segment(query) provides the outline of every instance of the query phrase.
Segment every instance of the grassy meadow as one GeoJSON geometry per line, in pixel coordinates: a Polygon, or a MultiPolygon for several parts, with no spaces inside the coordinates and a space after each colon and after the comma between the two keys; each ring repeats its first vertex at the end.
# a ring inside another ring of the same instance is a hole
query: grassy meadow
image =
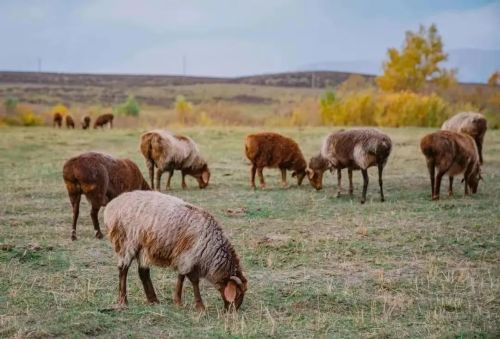
{"type": "MultiPolygon", "coordinates": [[[[152,268],[152,279],[161,304],[148,306],[134,263],[129,273],[129,308],[121,311],[114,310],[118,286],[116,263],[109,241],[94,239],[89,204],[83,198],[77,230],[79,241],[70,241],[72,214],[61,173],[64,160],[81,152],[95,150],[133,159],[146,175],[146,167],[137,146],[141,129],[123,129],[96,131],[20,127],[0,129],[0,337],[256,337],[499,337],[500,330],[500,130],[491,130],[486,134],[484,174],[477,195],[464,197],[461,181],[455,179],[455,197],[447,198],[448,179],[443,181],[441,202],[430,202],[430,184],[424,159],[418,147],[420,138],[432,130],[423,128],[382,129],[393,138],[394,148],[385,171],[386,203],[380,203],[375,169],[371,168],[367,204],[360,205],[361,174],[354,172],[355,195],[336,197],[336,179],[327,173],[323,191],[314,191],[306,179],[300,188],[289,174],[290,188],[281,189],[279,170],[264,170],[268,189],[252,191],[249,187],[249,166],[243,152],[243,136],[258,129],[238,127],[183,128],[175,131],[192,136],[211,166],[212,176],[208,189],[199,190],[193,178],[188,179],[188,189],[181,190],[179,173],[175,172],[170,193],[202,207],[216,216],[241,257],[249,288],[240,313],[224,313],[218,292],[206,282],[201,283],[202,294],[207,310],[201,315],[194,310],[191,284],[185,284],[184,307],[175,307],[171,298],[177,274],[169,269],[152,268]]],[[[319,128],[273,129],[298,140],[307,159],[315,155],[324,136],[331,129],[319,128]]],[[[162,191],[167,180],[163,175],[162,191]]]]}

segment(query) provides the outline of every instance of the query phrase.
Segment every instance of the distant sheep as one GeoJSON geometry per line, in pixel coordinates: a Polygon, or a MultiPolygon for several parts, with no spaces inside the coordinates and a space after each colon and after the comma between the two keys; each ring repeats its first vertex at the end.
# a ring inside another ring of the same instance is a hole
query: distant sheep
{"type": "Polygon", "coordinates": [[[104,221],[108,230],[108,235],[118,259],[119,281],[119,289],[118,304],[127,305],[126,279],[129,267],[134,259],[138,260],[139,274],[148,302],[159,303],[150,276],[150,266],[171,267],[178,271],[178,279],[173,301],[178,305],[182,305],[182,292],[184,279],[187,275],[193,286],[196,309],[200,311],[205,309],[198,286],[200,278],[205,278],[219,290],[227,310],[232,304],[237,309],[241,306],[247,287],[247,281],[244,275],[237,255],[215,218],[205,211],[178,198],[157,192],[134,191],[122,194],[107,205],[104,212],[104,221]]]}
{"type": "Polygon", "coordinates": [[[391,140],[388,136],[373,128],[360,128],[344,131],[340,131],[330,134],[324,141],[322,146],[320,155],[312,160],[308,169],[308,176],[312,186],[317,189],[321,189],[321,183],[322,173],[327,169],[337,169],[340,193],[340,170],[344,168],[348,169],[350,188],[349,190],[352,195],[352,171],[360,169],[363,176],[363,190],[361,203],[366,202],[366,194],[369,180],[367,169],[373,166],[378,166],[379,182],[381,201],[384,201],[382,173],[392,149],[392,144],[391,140]]]}
{"type": "Polygon", "coordinates": [[[484,137],[487,130],[487,122],[486,118],[482,114],[474,112],[462,112],[455,115],[443,123],[442,128],[440,129],[456,132],[464,133],[469,135],[475,140],[478,150],[480,162],[482,165],[483,161],[483,157],[482,153],[484,137]]]}
{"type": "Polygon", "coordinates": [[[276,133],[265,132],[263,133],[251,134],[246,136],[245,145],[245,154],[252,164],[251,171],[251,185],[255,190],[255,174],[258,173],[260,181],[261,188],[265,188],[265,183],[263,173],[264,167],[279,168],[281,172],[283,188],[287,186],[286,175],[287,170],[292,170],[292,177],[297,177],[297,184],[300,186],[306,174],[307,164],[301,151],[297,143],[292,139],[276,133]]]}
{"type": "Polygon", "coordinates": [[[90,128],[91,119],[90,116],[87,115],[82,117],[81,122],[82,129],[86,130],[86,129],[90,128]]]}
{"type": "Polygon", "coordinates": [[[63,119],[63,115],[60,113],[55,113],[53,116],[53,127],[57,127],[61,128],[63,119]]]}
{"type": "Polygon", "coordinates": [[[124,192],[135,190],[150,190],[149,186],[143,177],[137,165],[128,159],[117,159],[105,154],[94,152],[88,152],[72,158],[65,162],[63,169],[63,176],[73,210],[72,240],[76,240],[76,225],[79,214],[79,208],[81,195],[84,194],[91,205],[91,216],[95,231],[96,238],[102,238],[103,236],[100,230],[98,219],[98,213],[101,206],[105,206],[109,201],[124,192]]]}
{"type": "Polygon", "coordinates": [[[454,176],[464,173],[465,191],[465,195],[469,195],[469,188],[473,193],[477,193],[478,184],[481,179],[480,160],[476,144],[473,138],[467,134],[448,131],[439,131],[422,137],[420,145],[422,153],[425,155],[428,169],[431,181],[432,195],[432,200],[438,200],[440,197],[440,189],[442,177],[446,174],[449,176],[449,195],[453,195],[453,180],[454,176]],[[437,168],[437,174],[434,173],[437,168]]]}
{"type": "Polygon", "coordinates": [[[114,115],[112,114],[104,114],[99,116],[98,116],[94,124],[93,128],[95,129],[99,127],[105,128],[103,127],[108,124],[111,129],[113,126],[114,115]]]}
{"type": "Polygon", "coordinates": [[[65,119],[66,125],[67,128],[71,128],[73,129],[75,128],[75,124],[73,118],[68,114],[65,119]]]}
{"type": "Polygon", "coordinates": [[[166,188],[169,189],[171,178],[175,170],[180,170],[182,174],[182,188],[186,189],[185,176],[192,175],[198,182],[200,189],[204,188],[208,185],[210,178],[210,172],[207,163],[200,154],[199,150],[195,142],[190,137],[174,135],[167,131],[163,130],[153,130],[142,134],[140,142],[140,149],[145,159],[149,172],[151,187],[159,191],[161,178],[163,172],[168,171],[169,175],[167,181],[166,188]],[[153,181],[155,167],[157,168],[156,177],[156,185],[153,181]]]}

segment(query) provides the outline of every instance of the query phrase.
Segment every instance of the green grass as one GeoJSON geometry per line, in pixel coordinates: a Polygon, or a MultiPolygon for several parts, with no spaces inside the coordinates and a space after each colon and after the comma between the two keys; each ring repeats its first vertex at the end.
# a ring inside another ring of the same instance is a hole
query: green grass
{"type": "MultiPolygon", "coordinates": [[[[500,240],[500,131],[488,131],[485,144],[484,182],[475,196],[463,197],[463,186],[456,180],[455,197],[449,199],[444,193],[440,202],[430,202],[430,186],[424,159],[417,143],[430,129],[405,128],[384,130],[393,138],[394,148],[385,172],[386,203],[380,203],[374,169],[370,170],[370,181],[367,204],[359,205],[361,175],[355,171],[355,197],[344,196],[336,198],[336,181],[328,174],[324,189],[316,193],[306,180],[301,188],[289,177],[290,189],[280,189],[278,170],[264,170],[269,189],[253,191],[249,189],[249,166],[243,154],[244,134],[257,130],[248,128],[193,128],[176,131],[190,135],[197,141],[212,170],[212,181],[206,190],[198,190],[194,180],[188,179],[188,190],[180,189],[180,175],[175,173],[171,193],[204,208],[217,217],[240,255],[249,281],[249,289],[241,311],[235,314],[221,312],[222,304],[217,291],[204,281],[201,290],[208,310],[200,315],[194,310],[191,285],[186,284],[184,308],[174,306],[171,299],[176,277],[172,270],[153,268],[152,275],[161,305],[148,306],[134,266],[129,275],[129,309],[121,311],[112,310],[117,296],[118,277],[110,242],[94,239],[88,204],[83,200],[77,232],[80,240],[70,241],[71,212],[61,173],[65,159],[84,151],[95,150],[133,159],[146,172],[138,147],[139,130],[71,131],[46,128],[0,128],[0,337],[170,336],[181,337],[447,337],[494,337],[500,335],[500,240]],[[243,212],[230,213],[229,209],[243,212]]],[[[315,154],[328,128],[279,129],[297,140],[308,158],[315,154]]],[[[447,192],[447,179],[441,191],[447,192]]]]}

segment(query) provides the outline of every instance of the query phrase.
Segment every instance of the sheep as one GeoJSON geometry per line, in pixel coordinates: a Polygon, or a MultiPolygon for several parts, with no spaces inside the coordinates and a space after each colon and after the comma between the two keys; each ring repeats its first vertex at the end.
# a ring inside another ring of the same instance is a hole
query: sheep
{"type": "Polygon", "coordinates": [[[70,115],[66,115],[65,122],[66,122],[66,126],[69,130],[69,128],[73,128],[73,129],[75,128],[75,124],[73,119],[70,115]]]}
{"type": "Polygon", "coordinates": [[[287,170],[292,170],[292,177],[297,177],[297,184],[300,186],[306,174],[307,164],[301,151],[297,143],[292,139],[276,133],[266,132],[247,135],[245,141],[245,154],[252,164],[251,171],[251,187],[255,190],[255,174],[258,173],[260,181],[260,187],[263,189],[266,185],[264,180],[263,171],[264,167],[279,168],[281,172],[282,186],[287,188],[286,173],[287,170]]]}
{"type": "Polygon", "coordinates": [[[53,117],[53,127],[57,127],[61,128],[62,124],[63,116],[61,113],[56,112],[53,117]]]}
{"type": "Polygon", "coordinates": [[[63,167],[63,177],[72,207],[73,211],[73,218],[71,239],[76,241],[76,225],[79,214],[79,208],[81,195],[84,194],[91,205],[91,216],[95,232],[95,237],[101,239],[103,236],[100,230],[98,219],[98,213],[101,206],[105,206],[108,202],[123,192],[134,190],[150,190],[149,186],[145,180],[136,164],[128,159],[116,159],[109,155],[95,152],[91,152],[81,154],[66,161],[63,167]]]}
{"type": "Polygon", "coordinates": [[[87,129],[90,127],[91,120],[90,116],[87,115],[82,117],[81,122],[82,129],[86,130],[87,129]]]}
{"type": "Polygon", "coordinates": [[[236,310],[241,306],[247,287],[247,280],[243,274],[237,254],[214,217],[207,212],[176,197],[157,192],[135,191],[122,194],[107,205],[104,212],[104,222],[107,228],[109,239],[118,259],[119,285],[118,304],[124,307],[127,303],[126,280],[129,267],[135,258],[138,262],[138,271],[148,302],[159,303],[150,276],[150,266],[172,267],[179,273],[173,299],[175,304],[182,305],[182,295],[183,283],[186,276],[192,282],[195,300],[195,306],[198,311],[204,311],[204,307],[199,288],[199,278],[205,278],[219,290],[226,310],[233,304],[236,310]]]}
{"type": "Polygon", "coordinates": [[[431,181],[432,195],[432,200],[439,200],[440,196],[440,189],[442,177],[447,173],[449,177],[449,196],[453,196],[453,180],[454,176],[464,173],[464,177],[462,182],[465,182],[465,195],[469,195],[469,187],[475,194],[477,191],[479,180],[481,180],[480,161],[479,153],[474,139],[468,134],[449,131],[439,131],[427,135],[422,138],[420,144],[421,150],[425,157],[431,181]],[[434,173],[437,168],[437,174],[434,173]]]}
{"type": "Polygon", "coordinates": [[[170,189],[170,182],[175,170],[180,170],[182,174],[182,189],[188,188],[185,182],[185,175],[192,175],[198,182],[200,190],[208,186],[210,178],[210,171],[206,161],[202,158],[195,142],[189,137],[178,135],[174,135],[165,130],[152,130],[141,135],[140,144],[140,149],[145,159],[149,172],[150,180],[152,189],[160,190],[160,184],[162,173],[168,170],[169,174],[166,185],[166,189],[170,189]],[[154,167],[157,167],[156,176],[156,184],[153,183],[154,171],[154,167]]]}
{"type": "Polygon", "coordinates": [[[98,116],[94,124],[93,128],[96,129],[99,127],[105,128],[104,127],[107,123],[111,129],[113,127],[113,123],[114,115],[112,114],[104,114],[99,116],[98,116]]]}
{"type": "Polygon", "coordinates": [[[469,135],[475,140],[478,150],[480,162],[482,165],[483,161],[483,157],[482,153],[484,136],[487,130],[487,122],[486,118],[482,114],[474,112],[462,112],[455,115],[443,123],[441,130],[446,130],[456,132],[464,133],[469,135]]]}
{"type": "Polygon", "coordinates": [[[362,205],[366,200],[366,194],[369,181],[367,169],[376,165],[378,169],[379,182],[381,201],[384,201],[382,173],[392,149],[392,144],[391,140],[388,136],[373,128],[360,128],[335,132],[326,137],[323,143],[319,157],[321,161],[322,166],[318,166],[312,161],[307,171],[310,182],[317,189],[321,189],[321,186],[315,178],[321,178],[322,174],[326,168],[337,169],[339,188],[339,193],[341,189],[340,184],[341,177],[340,170],[344,168],[348,168],[349,182],[350,186],[349,191],[351,195],[353,190],[352,181],[352,171],[360,168],[363,178],[363,189],[361,201],[362,205]],[[328,163],[329,167],[325,167],[325,161],[328,163]]]}

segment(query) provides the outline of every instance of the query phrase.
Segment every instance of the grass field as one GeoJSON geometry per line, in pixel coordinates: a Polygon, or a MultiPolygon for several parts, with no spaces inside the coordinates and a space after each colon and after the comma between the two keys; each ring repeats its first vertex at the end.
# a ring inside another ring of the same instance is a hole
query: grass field
{"type": "MultiPolygon", "coordinates": [[[[91,336],[114,337],[320,337],[499,337],[500,330],[500,131],[488,131],[485,143],[484,179],[476,196],[464,197],[460,180],[455,181],[455,198],[446,197],[447,179],[443,184],[441,202],[430,202],[430,185],[424,160],[417,143],[430,129],[404,128],[383,130],[393,138],[394,148],[385,172],[386,203],[380,203],[374,170],[369,171],[371,180],[366,205],[359,205],[361,174],[355,171],[355,198],[345,195],[336,199],[336,181],[328,174],[323,191],[315,192],[306,180],[300,188],[291,177],[289,189],[280,188],[278,170],[264,170],[269,189],[253,191],[249,189],[249,167],[243,153],[243,137],[251,128],[193,128],[176,131],[192,136],[198,143],[212,170],[212,181],[207,189],[199,190],[191,178],[187,190],[180,189],[180,175],[176,172],[170,193],[205,208],[219,219],[241,258],[249,283],[249,289],[240,313],[223,313],[218,291],[202,282],[202,293],[208,310],[200,315],[194,310],[191,285],[186,283],[184,308],[174,306],[171,297],[176,277],[172,270],[153,268],[151,275],[161,303],[152,307],[147,304],[134,264],[129,276],[129,309],[112,311],[117,296],[118,274],[109,241],[94,239],[88,204],[83,201],[77,230],[79,241],[70,241],[71,210],[62,179],[61,169],[65,159],[84,151],[95,150],[133,159],[147,173],[137,145],[141,130],[83,131],[54,130],[50,128],[2,128],[0,134],[0,337],[80,337],[91,336]]],[[[327,128],[277,130],[297,139],[307,159],[316,153],[327,128]]]]}

